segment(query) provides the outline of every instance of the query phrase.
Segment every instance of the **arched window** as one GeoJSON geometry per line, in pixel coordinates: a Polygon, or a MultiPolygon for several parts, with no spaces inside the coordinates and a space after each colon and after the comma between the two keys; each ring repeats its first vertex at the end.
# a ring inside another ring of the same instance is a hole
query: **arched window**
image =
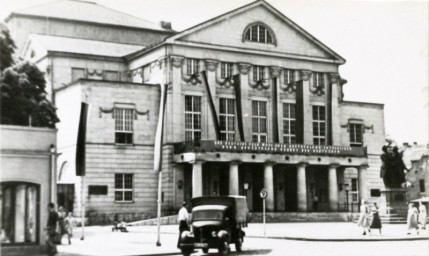
{"type": "Polygon", "coordinates": [[[247,26],[244,32],[243,37],[243,41],[257,42],[260,43],[272,44],[276,45],[276,42],[274,34],[272,30],[267,26],[259,22],[255,23],[253,23],[247,26]]]}

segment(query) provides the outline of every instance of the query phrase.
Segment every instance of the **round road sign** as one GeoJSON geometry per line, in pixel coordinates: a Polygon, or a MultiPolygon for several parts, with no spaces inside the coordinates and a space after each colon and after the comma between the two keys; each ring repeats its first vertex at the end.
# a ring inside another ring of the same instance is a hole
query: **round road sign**
{"type": "Polygon", "coordinates": [[[268,191],[264,188],[260,191],[260,196],[262,199],[266,199],[268,195],[268,191]]]}

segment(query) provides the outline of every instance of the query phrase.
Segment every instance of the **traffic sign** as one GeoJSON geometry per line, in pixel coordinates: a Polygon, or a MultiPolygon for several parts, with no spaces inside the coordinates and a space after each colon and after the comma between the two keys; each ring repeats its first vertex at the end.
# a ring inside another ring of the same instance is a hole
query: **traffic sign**
{"type": "Polygon", "coordinates": [[[268,195],[268,191],[264,188],[260,191],[260,196],[262,199],[266,199],[268,195]]]}

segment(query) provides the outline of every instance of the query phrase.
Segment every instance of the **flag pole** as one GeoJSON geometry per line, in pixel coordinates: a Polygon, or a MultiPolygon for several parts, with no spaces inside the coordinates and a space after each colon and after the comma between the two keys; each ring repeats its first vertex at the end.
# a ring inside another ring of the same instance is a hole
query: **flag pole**
{"type": "Polygon", "coordinates": [[[158,173],[158,187],[157,210],[157,239],[156,246],[161,246],[160,237],[160,224],[161,212],[162,190],[162,171],[161,167],[162,161],[162,149],[163,131],[163,127],[165,108],[167,93],[167,88],[168,84],[162,83],[164,84],[160,84],[160,104],[158,121],[155,138],[154,153],[154,171],[158,173]]]}

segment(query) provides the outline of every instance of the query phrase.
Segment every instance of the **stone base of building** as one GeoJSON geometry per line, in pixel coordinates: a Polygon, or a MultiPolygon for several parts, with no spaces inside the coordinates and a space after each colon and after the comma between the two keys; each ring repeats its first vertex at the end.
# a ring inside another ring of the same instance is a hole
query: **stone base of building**
{"type": "Polygon", "coordinates": [[[0,255],[4,256],[8,256],[35,255],[42,255],[47,252],[46,251],[46,246],[44,245],[22,245],[6,246],[2,245],[1,247],[1,251],[0,255]]]}
{"type": "MultiPolygon", "coordinates": [[[[112,224],[116,221],[133,222],[155,218],[156,218],[156,213],[115,213],[95,212],[88,212],[86,216],[87,216],[86,221],[85,220],[86,225],[107,225],[112,224]]],[[[177,212],[173,211],[163,211],[161,215],[166,216],[177,214],[177,212]]]]}
{"type": "MultiPolygon", "coordinates": [[[[267,212],[266,215],[266,222],[269,223],[297,222],[351,222],[359,213],[335,212],[310,212],[306,213],[298,212],[281,213],[277,212],[267,212]]],[[[263,213],[259,212],[250,213],[252,223],[263,223],[263,213]]]]}

